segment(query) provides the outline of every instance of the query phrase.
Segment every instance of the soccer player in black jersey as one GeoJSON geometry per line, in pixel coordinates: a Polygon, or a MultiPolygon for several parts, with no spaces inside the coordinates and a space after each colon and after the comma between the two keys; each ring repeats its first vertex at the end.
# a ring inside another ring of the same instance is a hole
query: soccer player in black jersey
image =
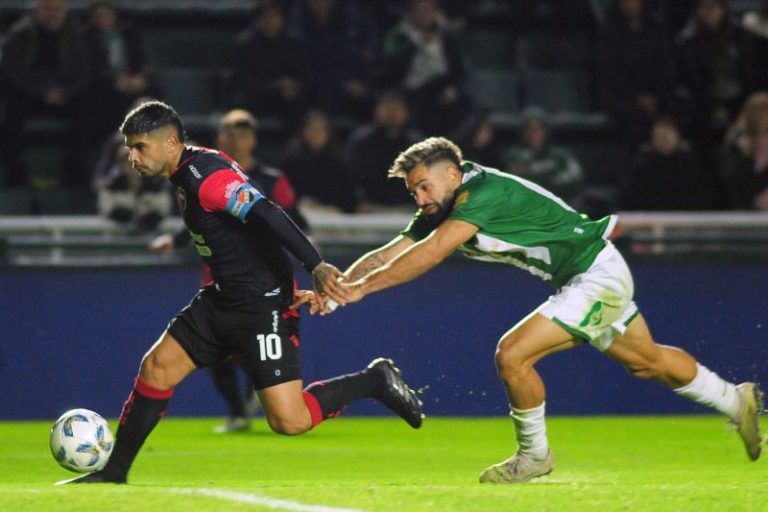
{"type": "Polygon", "coordinates": [[[174,185],[186,226],[201,257],[210,267],[214,283],[201,289],[188,306],[183,309],[142,359],[135,385],[122,409],[114,449],[106,466],[99,471],[59,483],[125,483],[131,465],[144,442],[165,412],[174,387],[197,368],[212,365],[233,353],[239,354],[249,369],[270,426],[276,433],[295,435],[306,432],[324,420],[338,415],[349,403],[364,396],[377,399],[417,429],[422,423],[421,403],[389,359],[377,358],[361,371],[303,387],[299,365],[298,310],[291,308],[295,294],[312,294],[312,310],[324,309],[324,283],[341,276],[339,269],[325,262],[315,248],[279,207],[265,198],[231,158],[215,150],[185,145],[184,125],[174,109],[161,102],[148,102],[128,113],[120,129],[126,140],[131,165],[144,177],[162,175],[174,185]],[[292,265],[285,248],[312,274],[315,292],[295,292],[292,265]]]}

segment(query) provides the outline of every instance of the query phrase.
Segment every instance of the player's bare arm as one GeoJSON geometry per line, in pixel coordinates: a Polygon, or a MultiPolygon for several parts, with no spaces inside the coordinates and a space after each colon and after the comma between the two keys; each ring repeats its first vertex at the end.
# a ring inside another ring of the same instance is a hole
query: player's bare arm
{"type": "Polygon", "coordinates": [[[380,268],[391,261],[415,243],[411,238],[400,235],[383,246],[367,253],[354,262],[344,273],[344,277],[346,281],[351,282],[356,281],[362,277],[380,268]]]}
{"type": "MultiPolygon", "coordinates": [[[[342,280],[349,282],[355,281],[367,274],[382,267],[415,243],[411,238],[400,235],[385,245],[367,253],[361,257],[350,266],[342,276],[342,280]]],[[[322,314],[329,314],[335,310],[335,306],[325,307],[319,307],[316,295],[311,293],[297,295],[292,307],[296,308],[308,303],[310,306],[310,314],[314,314],[318,312],[322,314]]],[[[323,290],[332,285],[323,282],[323,290]]],[[[336,277],[334,283],[340,281],[336,277]]],[[[329,300],[329,304],[333,304],[329,300]]]]}
{"type": "Polygon", "coordinates": [[[439,264],[461,245],[471,239],[478,230],[477,226],[460,220],[446,220],[425,239],[412,245],[388,263],[376,270],[351,283],[338,283],[338,286],[344,289],[344,299],[347,303],[359,301],[366,295],[371,293],[407,282],[425,273],[439,264]]]}

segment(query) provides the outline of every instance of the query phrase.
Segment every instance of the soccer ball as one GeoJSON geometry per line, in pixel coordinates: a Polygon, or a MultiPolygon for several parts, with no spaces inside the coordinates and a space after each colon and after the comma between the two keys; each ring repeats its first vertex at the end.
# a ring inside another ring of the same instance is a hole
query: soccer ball
{"type": "Polygon", "coordinates": [[[50,447],[54,458],[62,467],[75,472],[84,473],[96,471],[104,467],[110,456],[113,446],[113,436],[106,420],[100,415],[90,410],[81,408],[67,411],[57,419],[51,427],[50,436],[50,447]]]}

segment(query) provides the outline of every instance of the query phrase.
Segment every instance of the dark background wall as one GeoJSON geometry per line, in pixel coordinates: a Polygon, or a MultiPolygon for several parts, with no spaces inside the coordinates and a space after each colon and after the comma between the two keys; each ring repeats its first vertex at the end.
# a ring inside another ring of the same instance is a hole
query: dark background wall
{"type": "MultiPolygon", "coordinates": [[[[117,415],[135,376],[141,356],[161,333],[169,320],[194,294],[198,277],[197,267],[144,269],[0,270],[0,419],[53,418],[70,407],[88,407],[112,418],[117,415]]],[[[534,278],[509,267],[452,259],[419,280],[379,294],[324,318],[304,315],[301,336],[305,382],[359,369],[379,354],[395,358],[413,388],[422,388],[427,415],[504,415],[508,411],[492,358],[497,338],[549,295],[549,288],[534,278]]],[[[768,272],[759,264],[634,264],[638,302],[658,340],[683,347],[725,378],[735,381],[756,379],[768,382],[768,322],[765,293],[768,288],[768,272]]],[[[548,410],[554,414],[684,413],[704,411],[655,384],[632,380],[621,367],[586,346],[550,357],[538,366],[548,388],[548,410]]],[[[201,370],[179,386],[168,413],[172,415],[225,415],[225,408],[214,392],[207,375],[201,370]]],[[[353,405],[346,414],[382,414],[379,405],[367,402],[353,405]]]]}

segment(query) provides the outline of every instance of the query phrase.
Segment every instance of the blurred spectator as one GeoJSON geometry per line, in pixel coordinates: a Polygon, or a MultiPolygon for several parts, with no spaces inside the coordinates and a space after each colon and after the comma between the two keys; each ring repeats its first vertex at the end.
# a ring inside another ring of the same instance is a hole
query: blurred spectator
{"type": "Polygon", "coordinates": [[[128,149],[121,145],[116,150],[113,164],[98,190],[98,210],[100,214],[129,228],[135,233],[144,233],[154,231],[159,225],[162,220],[170,214],[172,206],[167,180],[159,176],[144,179],[133,169],[128,161],[128,149]]]}
{"type": "Polygon", "coordinates": [[[505,147],[500,140],[491,121],[490,111],[483,109],[478,109],[471,114],[467,118],[450,137],[462,148],[464,159],[477,162],[490,167],[501,168],[505,151],[505,147]]]}
{"type": "Polygon", "coordinates": [[[360,212],[373,212],[383,207],[404,206],[411,206],[412,199],[401,181],[387,179],[387,171],[399,153],[420,139],[420,135],[408,127],[409,109],[405,99],[399,92],[389,91],[382,94],[375,105],[373,121],[358,128],[350,135],[346,150],[346,157],[351,174],[351,180],[354,186],[360,212]]]}
{"type": "Polygon", "coordinates": [[[83,158],[89,149],[91,131],[79,113],[91,75],[91,68],[87,43],[75,19],[69,16],[65,0],[37,0],[34,11],[20,19],[12,28],[3,46],[3,58],[0,64],[0,80],[6,96],[4,125],[0,148],[7,173],[6,184],[10,186],[27,186],[29,181],[22,158],[23,136],[27,119],[34,116],[56,117],[67,123],[63,134],[65,154],[61,166],[61,179],[65,185],[77,186],[87,182],[87,172],[93,165],[84,165],[83,158]]]}
{"type": "Polygon", "coordinates": [[[753,90],[768,90],[768,0],[762,0],[760,7],[754,10],[745,12],[742,18],[742,27],[751,35],[750,40],[752,47],[752,68],[753,90]]]}
{"type": "Polygon", "coordinates": [[[295,186],[301,209],[331,208],[347,213],[356,211],[356,199],[350,181],[346,164],[334,138],[329,118],[323,111],[311,110],[307,114],[296,138],[290,145],[285,159],[281,165],[295,186]]]}
{"type": "Polygon", "coordinates": [[[522,146],[513,147],[508,153],[506,159],[507,163],[506,168],[511,172],[534,182],[542,186],[569,203],[576,203],[584,185],[584,178],[580,162],[565,148],[551,144],[549,137],[549,130],[547,124],[547,113],[541,108],[534,106],[529,106],[523,113],[523,142],[522,146]]]}
{"type": "Polygon", "coordinates": [[[225,114],[220,121],[217,139],[217,147],[230,156],[242,167],[245,172],[256,184],[258,189],[268,198],[283,209],[294,221],[301,228],[306,230],[307,222],[297,208],[297,197],[292,185],[285,174],[280,170],[264,164],[257,159],[255,153],[258,144],[257,121],[250,112],[240,109],[235,109],[225,114]]]}
{"type": "Polygon", "coordinates": [[[85,34],[91,53],[93,69],[93,79],[88,91],[87,113],[97,133],[103,136],[112,132],[120,122],[126,110],[138,97],[147,94],[149,87],[149,78],[141,43],[137,33],[132,26],[120,20],[116,7],[109,0],[97,0],[90,5],[88,23],[85,34]]]}
{"type": "Polygon", "coordinates": [[[695,142],[702,150],[707,151],[718,146],[727,127],[732,121],[750,90],[751,84],[749,47],[745,31],[731,18],[725,0],[699,0],[691,19],[676,40],[681,80],[691,97],[696,131],[695,142]]]}
{"type": "Polygon", "coordinates": [[[308,52],[312,91],[312,105],[321,108],[334,116],[342,115],[362,119],[369,113],[372,96],[371,87],[371,77],[374,61],[377,54],[377,31],[372,17],[353,0],[300,0],[295,2],[291,17],[291,31],[304,42],[308,52]]]}
{"type": "Polygon", "coordinates": [[[643,0],[619,0],[608,13],[603,27],[599,32],[597,54],[600,99],[604,108],[614,116],[625,133],[630,144],[639,144],[647,135],[654,117],[661,111],[669,110],[675,83],[674,59],[668,34],[663,24],[653,16],[643,0]]]}
{"type": "Polygon", "coordinates": [[[750,96],[736,120],[727,131],[723,146],[723,163],[722,168],[730,208],[745,210],[768,210],[768,92],[759,92],[750,96]]]}
{"type": "Polygon", "coordinates": [[[306,49],[301,41],[287,34],[284,9],[275,0],[261,3],[254,11],[251,26],[238,36],[235,49],[234,72],[234,93],[235,104],[245,106],[260,117],[267,116],[281,118],[292,126],[300,119],[306,106],[307,87],[309,78],[308,71],[309,64],[306,57],[306,49]]]}
{"type": "Polygon", "coordinates": [[[407,0],[404,15],[401,21],[386,34],[383,49],[383,62],[382,83],[388,87],[396,87],[405,91],[412,109],[413,118],[420,129],[431,134],[445,134],[444,127],[457,125],[462,122],[470,102],[463,91],[463,84],[466,73],[464,61],[458,39],[439,9],[437,0],[407,0]]]}
{"type": "Polygon", "coordinates": [[[661,117],[655,120],[650,131],[650,142],[642,146],[636,155],[621,187],[619,198],[620,208],[630,210],[698,210],[710,208],[712,202],[713,190],[707,183],[697,156],[683,139],[675,121],[670,118],[661,117]]]}

